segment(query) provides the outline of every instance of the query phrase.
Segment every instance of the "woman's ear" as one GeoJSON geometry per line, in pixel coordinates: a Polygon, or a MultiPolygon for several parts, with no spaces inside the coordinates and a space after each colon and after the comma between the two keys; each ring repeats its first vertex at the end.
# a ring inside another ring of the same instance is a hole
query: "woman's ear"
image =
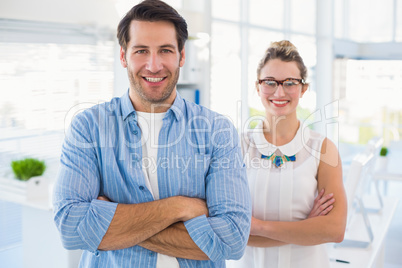
{"type": "Polygon", "coordinates": [[[255,85],[256,89],[258,94],[258,96],[260,96],[260,92],[258,80],[257,82],[256,80],[255,85]]]}
{"type": "Polygon", "coordinates": [[[301,95],[300,97],[303,97],[304,93],[308,90],[309,85],[310,84],[307,83],[303,84],[302,88],[301,95]]]}

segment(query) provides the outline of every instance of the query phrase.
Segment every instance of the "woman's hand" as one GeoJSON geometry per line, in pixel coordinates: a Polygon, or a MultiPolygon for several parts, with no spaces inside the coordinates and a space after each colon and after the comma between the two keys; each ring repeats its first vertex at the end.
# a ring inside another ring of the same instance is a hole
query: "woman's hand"
{"type": "Polygon", "coordinates": [[[324,196],[325,191],[323,188],[319,193],[317,197],[315,198],[313,207],[310,213],[307,218],[310,218],[318,216],[324,216],[328,214],[333,208],[333,204],[335,200],[332,193],[328,194],[324,196]]]}
{"type": "MultiPolygon", "coordinates": [[[[333,203],[334,205],[335,200],[333,197],[333,193],[328,194],[324,195],[325,191],[326,190],[322,189],[317,196],[314,201],[314,204],[312,209],[307,218],[311,218],[319,216],[324,216],[328,214],[333,208],[333,203]]],[[[251,220],[251,224],[250,235],[252,235],[257,236],[262,234],[263,233],[262,229],[264,229],[264,221],[258,219],[254,217],[253,216],[251,220]]]]}
{"type": "Polygon", "coordinates": [[[111,202],[111,200],[105,196],[98,196],[97,200],[98,199],[99,200],[111,202]]]}
{"type": "Polygon", "coordinates": [[[262,221],[254,217],[252,217],[251,220],[251,224],[250,235],[258,235],[260,234],[259,230],[260,231],[262,221]]]}

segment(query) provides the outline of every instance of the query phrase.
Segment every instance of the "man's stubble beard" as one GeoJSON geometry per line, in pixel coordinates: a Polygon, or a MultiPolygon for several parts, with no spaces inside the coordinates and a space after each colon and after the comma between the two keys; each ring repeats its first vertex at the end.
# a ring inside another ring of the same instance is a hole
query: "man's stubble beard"
{"type": "Polygon", "coordinates": [[[143,104],[147,105],[154,104],[161,104],[168,99],[171,95],[177,84],[179,78],[180,68],[178,67],[175,72],[174,75],[171,80],[161,93],[163,94],[159,97],[152,97],[151,94],[146,94],[146,93],[139,80],[143,78],[138,78],[137,80],[134,76],[133,72],[131,72],[129,67],[127,67],[127,70],[130,83],[130,88],[132,88],[140,98],[140,100],[143,104]]]}

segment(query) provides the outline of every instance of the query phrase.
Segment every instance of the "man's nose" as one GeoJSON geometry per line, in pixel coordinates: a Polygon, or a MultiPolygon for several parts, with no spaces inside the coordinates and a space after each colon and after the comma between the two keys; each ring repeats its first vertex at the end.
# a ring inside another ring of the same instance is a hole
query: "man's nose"
{"type": "Polygon", "coordinates": [[[153,73],[157,73],[159,71],[163,68],[162,60],[158,54],[156,53],[151,53],[148,59],[148,61],[146,65],[147,70],[148,70],[153,73]]]}

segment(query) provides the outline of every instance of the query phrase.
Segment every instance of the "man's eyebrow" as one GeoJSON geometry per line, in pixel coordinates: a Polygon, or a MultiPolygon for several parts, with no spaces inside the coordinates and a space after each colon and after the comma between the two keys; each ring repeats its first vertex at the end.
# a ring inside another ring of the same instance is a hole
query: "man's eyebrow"
{"type": "MultiPolygon", "coordinates": [[[[134,45],[130,48],[135,49],[142,49],[149,48],[149,46],[143,45],[134,45]]],[[[158,47],[161,48],[168,48],[177,49],[175,48],[177,47],[172,44],[165,44],[158,47]]]]}
{"type": "Polygon", "coordinates": [[[176,46],[175,46],[171,44],[166,44],[159,47],[164,48],[169,48],[176,49],[176,46]]]}
{"type": "Polygon", "coordinates": [[[148,48],[148,46],[142,45],[134,45],[130,48],[135,49],[144,48],[148,48]]]}

